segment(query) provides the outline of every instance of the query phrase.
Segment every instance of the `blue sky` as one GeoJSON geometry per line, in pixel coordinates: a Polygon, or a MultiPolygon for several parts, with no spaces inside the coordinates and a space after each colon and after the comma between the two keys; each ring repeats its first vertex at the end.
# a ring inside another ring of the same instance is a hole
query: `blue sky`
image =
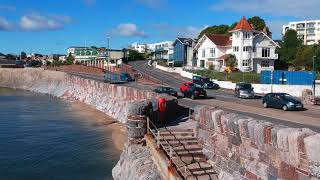
{"type": "Polygon", "coordinates": [[[150,43],[167,40],[173,40],[178,36],[195,37],[204,27],[217,24],[230,24],[238,20],[243,16],[249,17],[258,15],[265,19],[276,39],[280,38],[282,25],[289,21],[319,18],[318,7],[320,7],[320,0],[314,0],[301,1],[293,0],[249,0],[245,1],[239,0],[116,0],[24,0],[0,0],[0,52],[5,53],[19,53],[22,51],[29,53],[35,52],[44,53],[65,53],[68,46],[89,46],[93,45],[98,46],[106,46],[106,38],[108,33],[111,37],[111,48],[123,48],[134,42],[150,43]]]}

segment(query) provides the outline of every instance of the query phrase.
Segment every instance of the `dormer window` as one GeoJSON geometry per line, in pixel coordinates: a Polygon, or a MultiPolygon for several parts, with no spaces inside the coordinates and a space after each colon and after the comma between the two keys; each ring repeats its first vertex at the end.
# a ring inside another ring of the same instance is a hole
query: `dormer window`
{"type": "Polygon", "coordinates": [[[250,37],[250,33],[246,32],[244,34],[244,38],[247,39],[251,38],[250,37]]]}

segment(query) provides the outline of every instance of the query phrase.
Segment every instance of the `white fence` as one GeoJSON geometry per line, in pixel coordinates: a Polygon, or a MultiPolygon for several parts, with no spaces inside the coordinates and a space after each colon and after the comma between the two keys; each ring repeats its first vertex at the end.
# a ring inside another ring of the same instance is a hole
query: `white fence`
{"type": "MultiPolygon", "coordinates": [[[[290,94],[297,97],[301,97],[302,95],[303,90],[307,89],[312,90],[312,86],[302,85],[283,85],[273,84],[275,85],[267,84],[251,84],[254,88],[255,93],[264,94],[272,92],[281,92],[290,94]]],[[[161,66],[156,63],[155,62],[155,67],[160,70],[168,72],[177,73],[184,77],[191,79],[194,74],[183,70],[183,68],[179,67],[173,67],[175,68],[169,67],[165,67],[161,66]]],[[[213,79],[212,79],[215,83],[219,84],[220,87],[226,89],[234,89],[236,84],[229,81],[220,81],[213,79]]],[[[315,95],[320,97],[320,85],[319,83],[316,87],[315,95]]]]}

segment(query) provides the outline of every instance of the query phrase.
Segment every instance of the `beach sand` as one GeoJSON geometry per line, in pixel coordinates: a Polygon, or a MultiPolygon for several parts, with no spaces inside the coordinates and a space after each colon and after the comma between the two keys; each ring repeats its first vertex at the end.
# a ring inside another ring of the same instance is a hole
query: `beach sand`
{"type": "Polygon", "coordinates": [[[127,138],[126,131],[126,127],[125,125],[120,123],[116,120],[102,112],[98,110],[93,107],[88,105],[81,102],[71,102],[70,104],[72,109],[73,109],[78,112],[76,113],[81,117],[91,121],[97,126],[106,126],[105,130],[108,131],[108,135],[111,131],[113,143],[117,150],[122,151],[124,145],[127,138]]]}

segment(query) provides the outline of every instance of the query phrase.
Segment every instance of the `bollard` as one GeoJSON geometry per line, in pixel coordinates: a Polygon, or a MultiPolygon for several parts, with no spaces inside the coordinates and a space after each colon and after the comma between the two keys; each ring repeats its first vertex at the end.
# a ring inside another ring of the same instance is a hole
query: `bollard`
{"type": "Polygon", "coordinates": [[[142,115],[133,115],[128,117],[127,125],[127,129],[128,139],[131,140],[141,140],[143,139],[145,134],[146,134],[147,129],[146,124],[147,126],[147,120],[146,116],[142,115]]]}

